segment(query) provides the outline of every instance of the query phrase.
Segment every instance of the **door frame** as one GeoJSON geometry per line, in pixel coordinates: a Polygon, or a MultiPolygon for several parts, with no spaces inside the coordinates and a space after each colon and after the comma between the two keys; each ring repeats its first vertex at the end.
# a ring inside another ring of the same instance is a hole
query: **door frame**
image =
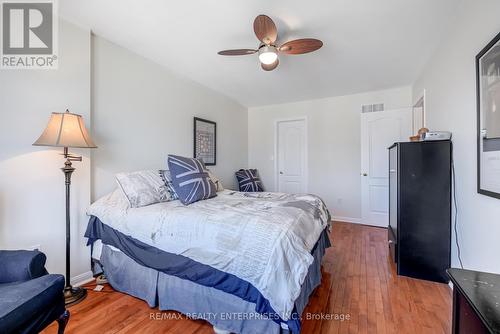
{"type": "Polygon", "coordinates": [[[274,120],[274,157],[273,155],[274,163],[274,173],[273,171],[274,179],[274,183],[275,191],[278,192],[279,190],[279,185],[278,154],[279,149],[278,146],[278,142],[279,124],[282,123],[296,121],[304,121],[304,130],[305,134],[304,139],[305,143],[304,162],[304,173],[303,177],[304,185],[305,192],[308,192],[308,144],[308,120],[307,116],[299,116],[297,117],[278,119],[274,120]]]}
{"type": "Polygon", "coordinates": [[[413,102],[412,107],[412,129],[414,134],[418,134],[417,133],[420,128],[418,129],[415,128],[415,120],[416,122],[415,115],[415,108],[421,107],[422,109],[422,126],[420,126],[426,128],[426,89],[423,89],[421,93],[417,95],[417,99],[413,102]],[[418,105],[421,104],[420,106],[418,105]]]}

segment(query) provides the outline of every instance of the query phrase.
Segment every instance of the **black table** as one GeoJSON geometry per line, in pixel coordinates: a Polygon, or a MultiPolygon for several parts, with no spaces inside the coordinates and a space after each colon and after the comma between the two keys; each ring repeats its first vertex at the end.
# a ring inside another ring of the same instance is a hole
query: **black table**
{"type": "Polygon", "coordinates": [[[453,294],[453,333],[500,333],[500,275],[460,269],[453,268],[446,270],[449,276],[454,285],[453,294]]]}

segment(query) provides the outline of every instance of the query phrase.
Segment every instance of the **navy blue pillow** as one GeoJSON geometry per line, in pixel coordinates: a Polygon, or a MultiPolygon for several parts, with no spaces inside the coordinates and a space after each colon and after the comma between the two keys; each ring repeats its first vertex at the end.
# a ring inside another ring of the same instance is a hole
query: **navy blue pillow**
{"type": "Polygon", "coordinates": [[[259,176],[257,169],[241,169],[235,173],[238,183],[240,192],[263,192],[264,188],[259,176]]]}
{"type": "Polygon", "coordinates": [[[189,158],[173,155],[168,155],[168,164],[172,180],[173,187],[181,202],[186,205],[202,200],[217,196],[215,184],[212,182],[204,165],[200,160],[193,158],[189,158]]]}

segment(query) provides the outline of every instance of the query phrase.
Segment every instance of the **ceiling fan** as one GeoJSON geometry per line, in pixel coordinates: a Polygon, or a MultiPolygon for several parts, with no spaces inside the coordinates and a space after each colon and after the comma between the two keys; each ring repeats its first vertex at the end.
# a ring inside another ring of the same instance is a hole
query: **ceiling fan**
{"type": "Polygon", "coordinates": [[[262,69],[266,71],[274,70],[279,64],[278,53],[291,54],[302,54],[315,51],[322,47],[323,44],[321,40],[309,38],[299,39],[289,41],[279,46],[276,45],[277,35],[277,29],[275,24],[271,18],[265,15],[260,15],[255,18],[253,26],[255,34],[260,41],[262,42],[257,49],[238,49],[219,51],[218,54],[228,56],[250,55],[258,52],[262,69]]]}

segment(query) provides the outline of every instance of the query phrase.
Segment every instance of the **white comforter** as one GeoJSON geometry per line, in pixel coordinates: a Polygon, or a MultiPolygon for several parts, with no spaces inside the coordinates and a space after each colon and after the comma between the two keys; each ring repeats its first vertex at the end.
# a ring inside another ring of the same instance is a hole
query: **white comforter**
{"type": "Polygon", "coordinates": [[[293,195],[277,193],[242,193],[226,190],[219,193],[217,197],[185,206],[178,201],[165,202],[139,208],[130,208],[126,199],[120,190],[116,190],[92,204],[86,213],[96,216],[105,224],[127,235],[164,251],[185,256],[191,259],[236,276],[254,285],[269,302],[273,308],[285,321],[289,319],[309,267],[313,261],[311,252],[321,233],[329,222],[329,214],[323,203],[318,197],[311,195],[293,195]]]}

